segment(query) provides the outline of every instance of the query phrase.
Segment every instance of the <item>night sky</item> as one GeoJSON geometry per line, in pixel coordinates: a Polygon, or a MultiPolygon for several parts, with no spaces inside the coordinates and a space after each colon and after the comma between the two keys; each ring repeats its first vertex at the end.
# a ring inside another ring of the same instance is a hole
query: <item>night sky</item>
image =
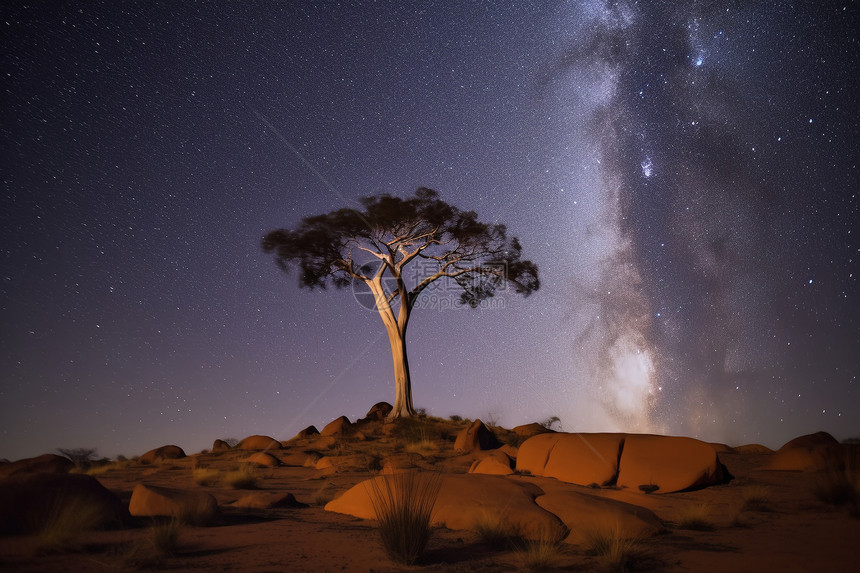
{"type": "Polygon", "coordinates": [[[394,399],[391,354],[380,317],[357,302],[350,290],[303,290],[259,248],[263,234],[383,191],[404,197],[423,185],[486,221],[504,223],[540,271],[542,288],[528,299],[503,291],[481,309],[449,308],[446,291],[414,312],[408,337],[415,405],[435,415],[489,418],[509,427],[558,415],[564,430],[665,432],[736,444],[758,442],[775,448],[797,435],[825,429],[839,439],[860,436],[860,268],[860,139],[858,2],[760,2],[45,2],[3,2],[0,239],[0,457],[18,459],[63,448],[96,447],[103,456],[134,455],[171,442],[195,453],[218,439],[262,433],[286,440],[309,424],[321,426],[342,413],[355,420],[377,401],[394,399]]]}

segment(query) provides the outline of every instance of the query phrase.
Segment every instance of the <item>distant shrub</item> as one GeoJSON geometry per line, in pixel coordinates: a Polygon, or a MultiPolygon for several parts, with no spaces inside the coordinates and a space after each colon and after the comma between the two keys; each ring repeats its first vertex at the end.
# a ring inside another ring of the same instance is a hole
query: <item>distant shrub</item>
{"type": "Polygon", "coordinates": [[[677,526],[683,529],[701,531],[710,531],[714,529],[714,525],[710,517],[711,513],[710,507],[706,504],[699,504],[695,505],[687,505],[681,511],[678,518],[677,526]]]}
{"type": "Polygon", "coordinates": [[[214,470],[202,468],[198,469],[193,469],[192,475],[194,482],[198,485],[206,487],[215,487],[221,480],[221,472],[214,470]]]}
{"type": "Polygon", "coordinates": [[[377,517],[379,530],[383,545],[389,556],[395,561],[409,565],[414,564],[423,552],[432,534],[432,513],[441,485],[441,478],[439,474],[429,474],[410,471],[382,477],[371,481],[370,498],[377,517]]]}
{"type": "Polygon", "coordinates": [[[845,506],[853,517],[860,518],[860,469],[849,460],[847,467],[843,470],[834,469],[820,474],[813,486],[813,493],[818,500],[824,503],[838,507],[845,506]]]}
{"type": "Polygon", "coordinates": [[[255,470],[249,464],[243,464],[236,470],[224,473],[221,480],[223,484],[234,489],[256,489],[257,485],[257,475],[255,470]]]}
{"type": "Polygon", "coordinates": [[[87,469],[97,456],[97,449],[93,448],[74,448],[70,449],[64,448],[57,448],[57,452],[71,460],[77,468],[87,469]]]}
{"type": "Polygon", "coordinates": [[[456,415],[452,415],[448,418],[453,422],[462,422],[463,420],[464,419],[460,416],[455,414],[456,415]]]}

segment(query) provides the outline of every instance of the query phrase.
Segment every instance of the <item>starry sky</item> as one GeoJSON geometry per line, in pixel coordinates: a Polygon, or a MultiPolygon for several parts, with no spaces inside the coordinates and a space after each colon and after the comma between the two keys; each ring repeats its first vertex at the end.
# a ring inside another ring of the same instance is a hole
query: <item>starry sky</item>
{"type": "Polygon", "coordinates": [[[665,432],[736,444],[758,442],[775,448],[797,435],[826,429],[839,439],[860,436],[860,322],[858,296],[860,113],[856,72],[860,67],[857,1],[331,2],[93,2],[33,3],[15,0],[0,7],[3,101],[0,128],[0,458],[18,459],[69,447],[96,447],[102,456],[135,455],[170,442],[196,453],[217,439],[262,433],[286,440],[310,423],[320,427],[338,415],[359,418],[378,400],[393,401],[392,359],[381,321],[347,289],[303,290],[259,248],[263,234],[383,191],[405,197],[422,185],[485,221],[505,224],[540,270],[542,288],[528,299],[503,291],[482,309],[452,308],[441,299],[414,311],[407,340],[416,406],[438,416],[460,415],[512,426],[559,415],[563,430],[665,432]]]}

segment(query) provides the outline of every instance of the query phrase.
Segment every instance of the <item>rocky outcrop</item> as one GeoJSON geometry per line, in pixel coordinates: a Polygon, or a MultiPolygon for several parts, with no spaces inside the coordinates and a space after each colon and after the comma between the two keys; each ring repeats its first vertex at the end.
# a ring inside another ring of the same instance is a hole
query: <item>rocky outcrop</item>
{"type": "Polygon", "coordinates": [[[186,458],[185,452],[180,447],[173,445],[167,445],[149,451],[140,456],[138,460],[140,464],[153,464],[167,460],[186,458]]]}
{"type": "Polygon", "coordinates": [[[517,470],[537,476],[553,477],[563,481],[580,485],[615,485],[649,493],[653,491],[664,493],[696,488],[723,482],[730,477],[710,444],[690,438],[634,434],[599,433],[591,434],[556,433],[537,435],[525,441],[519,448],[517,459],[517,470]]]}
{"type": "Polygon", "coordinates": [[[554,433],[554,430],[549,429],[542,425],[536,422],[534,423],[520,425],[513,428],[512,431],[519,436],[524,437],[531,437],[535,435],[547,433],[554,433]]]}
{"type": "Polygon", "coordinates": [[[225,441],[220,439],[216,439],[213,444],[211,451],[214,452],[221,452],[231,450],[232,448],[229,443],[225,441]]]}
{"type": "Polygon", "coordinates": [[[280,460],[272,454],[265,452],[257,452],[242,460],[244,462],[262,468],[274,468],[282,465],[280,460]]]}
{"type": "Polygon", "coordinates": [[[129,506],[129,513],[134,516],[169,516],[196,521],[205,521],[214,518],[217,512],[217,503],[214,497],[208,493],[197,491],[190,491],[142,484],[138,484],[133,490],[129,506]]]}
{"type": "Polygon", "coordinates": [[[320,433],[314,425],[310,425],[297,433],[291,440],[303,439],[315,436],[320,433]]]}
{"type": "Polygon", "coordinates": [[[257,450],[261,451],[282,449],[282,444],[273,438],[263,435],[252,435],[242,440],[236,447],[236,449],[245,450],[257,450]]]}
{"type": "Polygon", "coordinates": [[[824,432],[817,433],[801,436],[786,443],[773,455],[765,469],[789,471],[816,471],[833,470],[840,471],[845,469],[845,449],[831,434],[824,432]]]}
{"type": "Polygon", "coordinates": [[[346,416],[340,416],[326,425],[320,433],[321,436],[327,436],[342,435],[350,433],[353,425],[346,416]]]}
{"type": "Polygon", "coordinates": [[[384,402],[379,402],[373,405],[366,415],[361,421],[363,422],[378,421],[384,421],[393,408],[391,404],[384,402]]]}
{"type": "Polygon", "coordinates": [[[0,534],[32,533],[41,529],[51,519],[59,519],[65,511],[74,514],[70,522],[84,528],[99,528],[120,523],[124,513],[123,502],[91,476],[82,474],[40,473],[36,474],[21,474],[0,480],[0,534]]]}
{"type": "Polygon", "coordinates": [[[478,419],[473,422],[469,427],[462,430],[457,435],[454,446],[455,452],[466,453],[478,450],[487,450],[496,448],[501,445],[494,433],[485,426],[482,421],[478,419]]]}
{"type": "Polygon", "coordinates": [[[25,475],[43,473],[49,473],[62,474],[67,473],[76,465],[66,457],[53,454],[45,454],[37,457],[23,459],[13,462],[0,465],[0,478],[10,477],[16,475],[25,475]]]}

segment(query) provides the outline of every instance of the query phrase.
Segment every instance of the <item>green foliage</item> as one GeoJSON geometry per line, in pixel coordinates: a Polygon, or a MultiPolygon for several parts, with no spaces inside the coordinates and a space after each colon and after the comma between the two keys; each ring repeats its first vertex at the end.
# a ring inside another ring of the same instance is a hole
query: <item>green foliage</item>
{"type": "Polygon", "coordinates": [[[371,481],[370,499],[377,517],[379,530],[383,545],[390,557],[395,561],[409,565],[414,564],[423,552],[432,534],[432,513],[441,485],[441,475],[410,471],[381,477],[371,481]]]}

